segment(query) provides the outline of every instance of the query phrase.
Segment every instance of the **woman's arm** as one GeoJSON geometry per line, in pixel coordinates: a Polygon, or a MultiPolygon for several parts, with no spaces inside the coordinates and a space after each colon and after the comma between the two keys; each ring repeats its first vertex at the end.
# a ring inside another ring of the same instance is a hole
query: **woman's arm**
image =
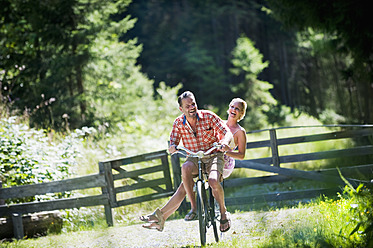
{"type": "Polygon", "coordinates": [[[238,150],[230,150],[232,149],[226,150],[226,155],[227,155],[235,159],[237,159],[241,160],[245,158],[246,146],[246,134],[245,130],[240,130],[233,136],[235,136],[234,139],[238,142],[234,142],[238,145],[238,150]],[[237,137],[237,141],[236,139],[237,137]]]}

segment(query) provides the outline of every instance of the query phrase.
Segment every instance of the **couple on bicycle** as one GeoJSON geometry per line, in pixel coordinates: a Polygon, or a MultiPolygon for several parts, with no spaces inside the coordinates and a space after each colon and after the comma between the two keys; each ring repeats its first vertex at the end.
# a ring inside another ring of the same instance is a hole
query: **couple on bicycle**
{"type": "MultiPolygon", "coordinates": [[[[237,123],[244,117],[247,105],[245,101],[239,98],[233,99],[229,105],[228,112],[228,120],[224,121],[211,111],[205,110],[198,110],[197,104],[194,96],[192,92],[186,91],[178,97],[179,110],[183,113],[175,119],[170,136],[170,142],[169,153],[174,153],[181,140],[186,148],[194,152],[201,151],[205,151],[212,147],[213,143],[217,142],[221,144],[221,148],[215,153],[203,159],[205,168],[209,175],[208,182],[212,189],[213,195],[219,205],[220,213],[220,231],[225,232],[229,230],[231,226],[231,222],[230,215],[226,208],[224,200],[224,191],[220,183],[224,177],[225,178],[232,172],[234,165],[234,159],[242,159],[245,157],[246,143],[246,131],[237,123]]],[[[142,226],[149,229],[155,229],[159,231],[163,231],[165,220],[178,209],[187,194],[191,204],[191,210],[185,217],[186,221],[196,220],[197,216],[196,209],[197,209],[195,195],[193,191],[194,180],[193,179],[198,173],[198,169],[197,158],[188,157],[182,167],[182,181],[177,190],[167,203],[160,209],[158,208],[151,214],[139,217],[141,221],[148,222],[142,226]]]]}

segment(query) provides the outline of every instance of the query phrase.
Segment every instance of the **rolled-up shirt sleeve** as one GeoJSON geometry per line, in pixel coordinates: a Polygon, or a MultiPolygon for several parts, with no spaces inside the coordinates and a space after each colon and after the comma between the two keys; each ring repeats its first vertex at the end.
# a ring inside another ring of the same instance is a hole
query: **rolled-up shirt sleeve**
{"type": "Polygon", "coordinates": [[[170,134],[170,146],[177,145],[175,146],[179,145],[181,139],[181,135],[180,131],[178,127],[178,122],[176,119],[173,124],[172,130],[170,134]]]}

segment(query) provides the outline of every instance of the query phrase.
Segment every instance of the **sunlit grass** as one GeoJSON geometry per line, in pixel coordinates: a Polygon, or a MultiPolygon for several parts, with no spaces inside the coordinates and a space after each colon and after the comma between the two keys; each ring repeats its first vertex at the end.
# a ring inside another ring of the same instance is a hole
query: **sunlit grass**
{"type": "Polygon", "coordinates": [[[256,228],[251,231],[252,237],[247,239],[236,238],[235,240],[214,245],[211,247],[221,247],[239,242],[237,247],[371,247],[373,234],[373,217],[372,210],[373,198],[369,189],[359,187],[356,191],[350,188],[346,187],[344,193],[335,199],[327,198],[321,198],[306,205],[300,205],[292,211],[290,215],[282,215],[286,213],[285,208],[277,211],[277,217],[270,216],[279,222],[268,224],[271,220],[265,219],[259,220],[256,228]]]}
{"type": "MultiPolygon", "coordinates": [[[[219,243],[211,242],[208,247],[287,247],[372,247],[373,230],[373,215],[372,210],[373,198],[369,188],[361,187],[354,190],[346,187],[344,193],[339,195],[336,199],[326,198],[320,198],[308,204],[301,204],[292,207],[274,208],[263,211],[253,212],[247,220],[248,225],[242,226],[223,238],[219,243]]],[[[126,247],[125,240],[121,239],[120,228],[108,228],[103,225],[96,224],[89,229],[76,230],[73,234],[65,233],[58,235],[51,234],[46,237],[10,242],[0,243],[0,247],[79,247],[82,241],[90,243],[90,247],[126,247]]],[[[144,244],[144,240],[139,240],[139,245],[144,244]]],[[[190,248],[199,244],[190,244],[190,248]]]]}

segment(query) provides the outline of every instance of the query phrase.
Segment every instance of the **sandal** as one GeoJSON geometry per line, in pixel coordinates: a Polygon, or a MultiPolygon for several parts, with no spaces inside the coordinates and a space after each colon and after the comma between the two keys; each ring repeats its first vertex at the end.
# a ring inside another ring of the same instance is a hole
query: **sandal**
{"type": "Polygon", "coordinates": [[[161,215],[162,215],[159,209],[158,208],[151,214],[149,214],[144,216],[140,216],[139,219],[142,221],[150,223],[159,222],[159,218],[156,216],[161,215]]]}
{"type": "Polygon", "coordinates": [[[152,223],[143,224],[142,227],[148,229],[154,229],[161,232],[163,231],[163,227],[165,226],[162,226],[157,223],[154,222],[152,223]]]}
{"type": "Polygon", "coordinates": [[[195,212],[191,210],[185,217],[184,220],[187,221],[192,221],[197,219],[198,217],[196,213],[197,212],[195,212]]]}
{"type": "Polygon", "coordinates": [[[159,209],[157,208],[154,213],[146,216],[141,216],[140,219],[141,220],[149,223],[147,224],[141,226],[147,229],[155,229],[161,232],[163,231],[164,227],[165,219],[164,221],[163,215],[159,209]],[[156,220],[152,220],[151,216],[152,217],[157,219],[156,220]]]}
{"type": "Polygon", "coordinates": [[[220,223],[220,230],[221,232],[225,232],[229,230],[231,226],[231,222],[230,213],[228,212],[226,212],[226,219],[222,220],[221,218],[220,223]],[[222,229],[222,226],[227,224],[228,222],[228,227],[226,229],[222,229]]]}

